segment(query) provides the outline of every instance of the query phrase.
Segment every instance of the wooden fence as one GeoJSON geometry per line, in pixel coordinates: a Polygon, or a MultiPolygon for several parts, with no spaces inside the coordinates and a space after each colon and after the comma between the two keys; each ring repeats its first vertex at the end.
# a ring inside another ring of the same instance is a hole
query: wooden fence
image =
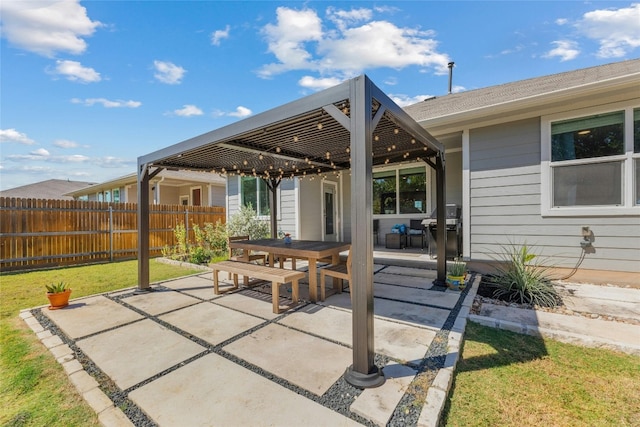
{"type": "MultiPolygon", "coordinates": [[[[0,271],[42,268],[57,266],[137,258],[137,204],[81,201],[4,198],[0,198],[0,271]]],[[[160,255],[163,247],[176,245],[173,229],[183,222],[190,230],[194,224],[202,227],[207,223],[225,222],[226,216],[224,207],[166,205],[150,205],[150,256],[160,255]]]]}

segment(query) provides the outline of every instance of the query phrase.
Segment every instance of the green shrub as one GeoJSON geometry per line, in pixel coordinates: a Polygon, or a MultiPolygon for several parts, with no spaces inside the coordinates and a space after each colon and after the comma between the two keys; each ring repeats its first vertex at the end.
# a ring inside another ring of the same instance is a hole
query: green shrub
{"type": "Polygon", "coordinates": [[[552,285],[549,276],[549,267],[542,266],[538,257],[526,243],[520,246],[512,243],[502,247],[502,252],[493,258],[500,262],[494,274],[486,278],[489,284],[494,288],[494,298],[520,303],[549,307],[557,306],[560,302],[560,297],[552,285]]]}
{"type": "Polygon", "coordinates": [[[227,226],[227,232],[229,236],[239,236],[248,235],[252,240],[257,239],[270,238],[270,222],[258,218],[256,212],[251,205],[241,207],[240,211],[230,217],[227,226]]]}

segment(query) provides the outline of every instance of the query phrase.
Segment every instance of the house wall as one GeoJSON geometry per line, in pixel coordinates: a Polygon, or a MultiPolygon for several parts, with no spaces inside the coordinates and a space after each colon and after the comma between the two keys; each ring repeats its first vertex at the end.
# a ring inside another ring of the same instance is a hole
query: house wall
{"type": "Polygon", "coordinates": [[[299,217],[300,223],[300,239],[305,240],[322,240],[321,213],[322,205],[321,197],[322,179],[316,179],[312,180],[309,178],[305,178],[299,181],[300,189],[299,195],[300,199],[299,207],[300,211],[299,217]]]}
{"type": "Polygon", "coordinates": [[[278,230],[284,233],[290,233],[293,239],[303,239],[299,237],[296,228],[296,213],[298,209],[296,205],[296,194],[298,191],[298,184],[295,180],[284,179],[280,185],[280,201],[278,215],[278,230]]]}
{"type": "Polygon", "coordinates": [[[210,185],[206,187],[205,186],[208,199],[208,206],[220,206],[224,207],[226,198],[225,195],[226,193],[225,186],[215,185],[210,185]],[[209,193],[211,193],[209,198],[209,193]]]}
{"type": "Polygon", "coordinates": [[[183,194],[181,187],[176,187],[164,185],[160,184],[160,195],[159,204],[179,204],[179,196],[183,194]]]}
{"type": "Polygon", "coordinates": [[[503,245],[526,243],[549,264],[559,267],[573,268],[579,263],[582,252],[580,245],[582,226],[589,226],[594,234],[593,253],[586,253],[580,268],[636,272],[640,271],[640,222],[638,216],[574,217],[541,217],[541,118],[537,118],[521,120],[499,125],[473,129],[469,131],[470,181],[470,255],[473,260],[492,260],[503,245]]]}

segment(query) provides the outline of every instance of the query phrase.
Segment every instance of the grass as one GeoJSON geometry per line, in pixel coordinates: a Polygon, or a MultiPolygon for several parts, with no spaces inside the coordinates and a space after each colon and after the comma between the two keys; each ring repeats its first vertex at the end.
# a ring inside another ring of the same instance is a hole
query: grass
{"type": "MultiPolygon", "coordinates": [[[[31,272],[0,275],[0,426],[6,427],[31,426],[100,426],[94,412],[77,393],[69,381],[62,367],[18,316],[19,310],[47,304],[45,284],[63,281],[72,289],[72,298],[80,297],[133,286],[137,284],[137,260],[117,263],[86,266],[31,272]]],[[[152,262],[150,264],[150,282],[156,282],[198,272],[175,266],[152,262]]]]}
{"type": "Polygon", "coordinates": [[[457,364],[454,382],[442,420],[442,425],[451,426],[606,426],[640,426],[640,357],[599,349],[586,348],[539,338],[486,327],[470,322],[467,326],[461,358],[457,364]]]}

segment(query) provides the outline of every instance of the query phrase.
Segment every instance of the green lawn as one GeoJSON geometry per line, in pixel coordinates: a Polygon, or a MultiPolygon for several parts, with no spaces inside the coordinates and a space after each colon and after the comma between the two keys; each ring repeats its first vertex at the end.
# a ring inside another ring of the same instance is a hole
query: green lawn
{"type": "Polygon", "coordinates": [[[470,322],[467,326],[462,354],[457,366],[454,383],[441,425],[450,426],[617,426],[640,426],[640,357],[599,349],[585,348],[558,342],[486,327],[470,322]]]}
{"type": "MultiPolygon", "coordinates": [[[[15,274],[3,273],[0,277],[0,426],[98,426],[97,416],[77,393],[68,380],[63,369],[18,316],[21,309],[48,304],[45,292],[45,284],[62,281],[66,282],[72,289],[72,298],[135,286],[137,282],[137,260],[117,263],[86,266],[15,274]]],[[[175,266],[158,263],[152,260],[150,264],[150,281],[155,282],[195,273],[195,271],[175,266]]]]}

